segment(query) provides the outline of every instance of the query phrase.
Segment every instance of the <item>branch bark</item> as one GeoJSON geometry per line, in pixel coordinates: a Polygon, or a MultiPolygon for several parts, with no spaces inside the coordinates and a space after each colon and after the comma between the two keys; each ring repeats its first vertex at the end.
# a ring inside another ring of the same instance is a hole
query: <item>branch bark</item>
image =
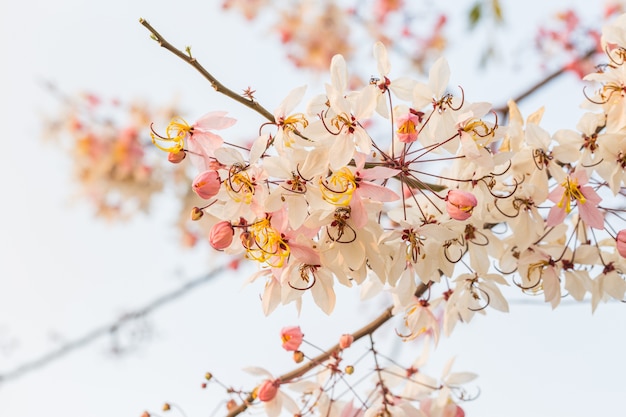
{"type": "Polygon", "coordinates": [[[144,19],[140,17],[139,22],[151,32],[151,37],[161,46],[192,66],[206,79],[210,82],[213,88],[217,91],[255,111],[272,123],[275,123],[274,115],[254,100],[242,96],[231,90],[223,85],[194,58],[192,57],[190,51],[186,54],[172,45],[163,37],[144,19]]]}
{"type": "MultiPolygon", "coordinates": [[[[563,74],[567,71],[569,66],[564,66],[559,69],[551,73],[543,79],[534,84],[529,87],[523,92],[511,100],[517,103],[523,100],[533,94],[537,91],[542,88],[549,83],[563,74]]],[[[492,108],[494,112],[501,114],[506,114],[508,111],[508,105],[505,104],[501,106],[492,108]]],[[[596,53],[596,49],[591,49],[577,60],[580,61],[585,60],[590,58],[596,53]]]]}

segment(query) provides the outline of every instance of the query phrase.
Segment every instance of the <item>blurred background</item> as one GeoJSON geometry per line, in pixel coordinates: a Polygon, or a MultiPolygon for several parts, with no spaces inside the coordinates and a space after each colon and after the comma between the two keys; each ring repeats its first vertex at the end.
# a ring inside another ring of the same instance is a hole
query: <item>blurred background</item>
{"type": "MultiPolygon", "coordinates": [[[[360,304],[356,290],[338,288],[339,306],[331,317],[324,316],[307,296],[300,317],[292,306],[281,307],[269,317],[263,317],[259,299],[263,283],[244,284],[254,269],[211,251],[201,227],[185,222],[193,205],[184,172],[164,163],[166,156],[148,146],[150,122],[161,132],[175,113],[192,122],[209,111],[224,110],[239,121],[228,133],[228,139],[243,144],[254,138],[262,118],[218,93],[198,73],[154,42],[138,19],[144,17],[176,47],[191,46],[193,55],[224,84],[238,93],[252,87],[258,101],[271,111],[293,88],[308,83],[307,99],[322,90],[330,55],[340,51],[349,57],[354,74],[366,79],[377,72],[370,48],[376,38],[392,40],[392,79],[403,74],[425,79],[430,63],[442,53],[450,60],[452,86],[461,85],[469,101],[489,101],[498,107],[561,68],[568,70],[519,104],[524,116],[545,105],[544,128],[575,128],[584,96],[578,71],[593,67],[576,60],[594,45],[590,40],[610,15],[624,6],[618,2],[559,1],[543,2],[450,1],[443,5],[403,5],[399,2],[338,2],[334,9],[311,2],[218,1],[214,2],[175,1],[91,2],[72,0],[0,2],[0,50],[3,56],[0,81],[0,118],[5,144],[0,155],[2,198],[0,205],[0,416],[140,416],[146,410],[157,416],[166,401],[177,406],[167,415],[225,415],[225,391],[215,383],[202,390],[205,372],[211,372],[226,385],[248,390],[259,381],[240,371],[245,366],[262,366],[277,375],[294,367],[290,355],[280,349],[279,330],[286,325],[301,325],[307,340],[322,348],[333,345],[342,333],[351,332],[374,318],[389,300],[375,299],[360,304]]],[[[462,405],[468,416],[579,416],[616,414],[622,409],[625,391],[623,351],[626,316],[620,303],[602,304],[592,316],[590,304],[565,303],[554,312],[539,299],[514,297],[509,315],[491,310],[440,341],[427,367],[436,376],[449,358],[456,355],[455,369],[479,373],[477,399],[462,405]]],[[[377,333],[377,342],[395,354],[419,355],[420,341],[401,346],[390,324],[377,333]]]]}

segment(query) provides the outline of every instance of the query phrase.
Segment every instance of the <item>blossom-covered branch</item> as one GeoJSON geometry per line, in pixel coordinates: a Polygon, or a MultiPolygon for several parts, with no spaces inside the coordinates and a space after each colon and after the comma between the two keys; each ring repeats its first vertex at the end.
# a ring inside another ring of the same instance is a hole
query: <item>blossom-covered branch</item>
{"type": "MultiPolygon", "coordinates": [[[[248,282],[263,280],[261,310],[268,315],[280,305],[294,304],[298,311],[308,294],[321,310],[330,315],[339,301],[333,286],[359,287],[364,298],[387,292],[394,304],[376,321],[381,324],[394,315],[403,315],[403,328],[395,330],[404,342],[428,334],[436,345],[442,333],[449,336],[458,323],[466,323],[489,309],[508,312],[508,302],[501,288],[512,284],[525,294],[539,295],[555,309],[565,294],[579,301],[590,298],[592,310],[607,299],[623,299],[626,292],[623,207],[626,190],[626,14],[604,28],[601,42],[608,64],[584,78],[598,84],[598,90],[580,96],[588,110],[574,129],[564,128],[551,134],[540,126],[543,109],[524,118],[513,100],[508,103],[508,126],[504,126],[489,102],[472,102],[464,88],[449,89],[451,71],[446,59],[439,59],[431,67],[427,81],[394,77],[385,45],[378,41],[373,48],[377,76],[352,89],[345,59],[337,54],[331,60],[329,82],[298,111],[307,86],[295,87],[274,111],[271,121],[253,129],[259,134],[249,149],[234,146],[217,134],[237,122],[223,111],[211,111],[190,125],[178,116],[161,132],[153,129],[153,142],[177,164],[187,156],[198,174],[191,187],[207,204],[194,209],[194,218],[210,225],[209,239],[214,249],[241,256],[259,266],[248,282]]],[[[297,414],[311,413],[352,412],[347,403],[338,401],[331,388],[350,372],[337,368],[342,358],[335,347],[281,378],[259,368],[253,371],[265,381],[233,408],[240,413],[259,397],[270,417],[278,415],[283,408],[297,414]],[[327,359],[323,382],[292,381],[327,359]],[[299,407],[279,389],[287,383],[306,397],[308,406],[299,407]]],[[[366,416],[396,411],[418,416],[417,404],[432,416],[443,412],[456,386],[472,379],[474,374],[446,375],[441,381],[412,380],[404,395],[388,389],[389,380],[375,360],[376,386],[359,406],[366,416]]],[[[352,337],[371,334],[378,324],[373,324],[352,337]]],[[[378,359],[372,342],[371,353],[378,359]]]]}

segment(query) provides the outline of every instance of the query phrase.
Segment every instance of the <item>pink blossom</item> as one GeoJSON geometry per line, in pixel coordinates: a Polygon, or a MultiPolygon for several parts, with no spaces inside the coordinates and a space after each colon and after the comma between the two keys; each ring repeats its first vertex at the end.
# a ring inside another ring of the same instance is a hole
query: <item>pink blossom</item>
{"type": "Polygon", "coordinates": [[[302,342],[303,338],[303,334],[299,326],[292,326],[288,327],[284,327],[280,333],[281,334],[282,346],[285,350],[290,351],[296,351],[300,346],[302,342]]]}
{"type": "Polygon", "coordinates": [[[350,334],[344,334],[340,337],[339,344],[340,348],[343,349],[349,348],[354,340],[354,337],[350,334]]]}
{"type": "Polygon", "coordinates": [[[591,186],[583,186],[589,181],[585,171],[581,170],[573,173],[569,176],[557,187],[550,192],[548,198],[556,204],[551,208],[547,218],[546,225],[550,227],[560,224],[572,210],[572,202],[575,202],[581,219],[585,222],[587,226],[600,230],[604,229],[604,220],[602,212],[599,210],[598,205],[602,199],[591,186]]]}
{"type": "Polygon", "coordinates": [[[259,387],[257,393],[257,398],[261,401],[268,402],[274,399],[278,393],[278,389],[280,385],[280,379],[272,380],[267,379],[259,387]]]}
{"type": "Polygon", "coordinates": [[[455,189],[449,191],[446,197],[446,209],[451,218],[458,220],[466,220],[471,216],[473,208],[477,205],[477,199],[472,193],[455,189]]]}
{"type": "Polygon", "coordinates": [[[410,143],[416,141],[418,136],[418,131],[416,127],[420,124],[420,117],[417,115],[410,112],[405,115],[401,116],[397,119],[398,123],[397,135],[400,142],[406,143],[410,143]]]}
{"type": "Polygon", "coordinates": [[[234,233],[234,229],[229,221],[222,221],[213,225],[210,231],[209,236],[209,241],[212,247],[218,250],[222,250],[230,246],[233,240],[234,233]]]}
{"type": "Polygon", "coordinates": [[[626,257],[626,229],[619,231],[616,237],[616,245],[618,252],[622,257],[626,257]]]}
{"type": "Polygon", "coordinates": [[[194,192],[200,197],[204,199],[209,199],[215,196],[218,192],[220,188],[221,184],[221,180],[218,173],[210,170],[211,171],[206,171],[200,174],[194,179],[192,187],[194,192]]]}

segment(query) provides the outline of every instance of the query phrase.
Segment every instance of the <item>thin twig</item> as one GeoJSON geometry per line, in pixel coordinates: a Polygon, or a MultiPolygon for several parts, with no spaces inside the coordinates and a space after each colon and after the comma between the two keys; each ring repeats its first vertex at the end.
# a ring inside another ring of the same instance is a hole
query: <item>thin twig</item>
{"type": "Polygon", "coordinates": [[[92,343],[101,337],[113,333],[118,329],[131,320],[139,317],[143,317],[190,292],[196,288],[208,282],[218,274],[224,271],[225,267],[219,267],[205,275],[190,281],[184,284],[175,290],[158,297],[148,303],[144,306],[135,310],[112,322],[93,329],[81,337],[65,344],[31,361],[26,362],[0,375],[0,383],[4,383],[8,381],[16,379],[23,375],[41,368],[71,353],[92,343]]]}
{"type": "Polygon", "coordinates": [[[139,22],[150,31],[154,40],[158,42],[160,46],[171,52],[175,55],[195,68],[202,76],[208,80],[216,91],[223,94],[232,99],[254,110],[272,123],[275,123],[275,119],[272,113],[270,112],[254,100],[238,94],[226,87],[222,84],[211,74],[189,53],[187,54],[176,48],[167,41],[144,19],[140,17],[139,22]]]}
{"type": "MultiPolygon", "coordinates": [[[[549,83],[563,74],[569,69],[569,65],[564,66],[550,74],[546,77],[538,82],[532,85],[523,92],[512,100],[517,103],[523,100],[533,94],[540,89],[549,83]]],[[[493,111],[500,114],[506,114],[508,111],[508,105],[503,105],[498,107],[493,108],[493,111]]],[[[596,51],[596,49],[591,49],[577,60],[582,61],[591,58],[596,51]]]]}
{"type": "MultiPolygon", "coordinates": [[[[289,372],[278,377],[281,383],[286,383],[302,376],[328,359],[335,353],[341,349],[338,343],[303,365],[289,372]]],[[[376,330],[393,317],[392,311],[393,307],[389,306],[379,316],[363,327],[351,334],[355,341],[365,336],[373,334],[376,330]]],[[[257,399],[251,394],[242,403],[228,413],[226,417],[234,417],[243,412],[257,399]]],[[[426,291],[430,287],[431,283],[427,284],[420,284],[415,293],[415,297],[421,297],[426,291]]]]}

